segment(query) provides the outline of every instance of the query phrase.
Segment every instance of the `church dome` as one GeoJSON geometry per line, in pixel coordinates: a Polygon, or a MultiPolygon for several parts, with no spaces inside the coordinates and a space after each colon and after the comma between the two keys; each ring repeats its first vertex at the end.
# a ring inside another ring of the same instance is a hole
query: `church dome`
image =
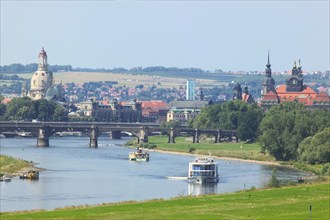
{"type": "Polygon", "coordinates": [[[42,89],[46,90],[50,87],[52,86],[53,76],[51,72],[46,71],[42,71],[38,70],[33,75],[31,79],[31,90],[38,90],[42,89]]]}
{"type": "Polygon", "coordinates": [[[51,87],[47,89],[45,99],[47,99],[49,101],[53,99],[54,97],[58,97],[57,94],[58,96],[58,92],[56,87],[51,87]]]}
{"type": "Polygon", "coordinates": [[[53,86],[53,73],[50,71],[48,71],[48,66],[47,59],[48,59],[46,51],[45,51],[43,47],[42,49],[39,53],[38,58],[38,67],[37,71],[33,74],[31,80],[31,84],[29,93],[29,97],[33,99],[34,100],[38,100],[44,98],[46,94],[46,91],[53,86]]]}

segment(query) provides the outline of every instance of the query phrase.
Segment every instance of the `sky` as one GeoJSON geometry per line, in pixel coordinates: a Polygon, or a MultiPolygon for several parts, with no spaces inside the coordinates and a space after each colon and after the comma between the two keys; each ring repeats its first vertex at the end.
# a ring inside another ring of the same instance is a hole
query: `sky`
{"type": "Polygon", "coordinates": [[[51,1],[15,1],[1,0],[1,60],[1,65],[9,65],[13,63],[29,64],[37,62],[38,52],[44,47],[48,55],[48,62],[52,65],[64,65],[69,64],[74,67],[105,68],[123,67],[125,68],[154,66],[177,67],[194,67],[209,70],[221,69],[225,71],[263,71],[266,67],[268,49],[273,71],[283,71],[292,69],[294,60],[300,59],[303,69],[307,71],[323,70],[330,70],[329,22],[330,6],[329,0],[317,1],[312,0],[292,1],[248,1],[244,0],[236,1],[191,1],[187,0],[179,1],[135,0],[99,1],[51,1]]]}

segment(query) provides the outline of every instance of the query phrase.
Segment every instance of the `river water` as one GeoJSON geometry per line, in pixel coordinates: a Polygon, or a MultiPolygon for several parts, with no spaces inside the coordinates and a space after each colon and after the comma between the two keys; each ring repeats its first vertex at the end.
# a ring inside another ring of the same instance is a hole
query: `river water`
{"type": "MultiPolygon", "coordinates": [[[[10,182],[0,182],[1,197],[0,212],[9,211],[43,209],[51,210],[59,207],[83,205],[87,205],[133,200],[139,201],[160,198],[170,198],[179,196],[231,192],[246,189],[253,187],[259,188],[265,186],[271,175],[274,166],[226,160],[217,160],[220,174],[220,180],[219,184],[201,185],[190,184],[184,180],[174,180],[167,177],[186,177],[188,172],[188,163],[192,161],[194,157],[188,156],[150,152],[150,162],[134,162],[127,160],[130,149],[123,146],[128,139],[112,140],[105,136],[99,138],[99,147],[95,149],[88,147],[89,137],[51,137],[49,148],[36,148],[36,138],[7,138],[1,139],[0,152],[2,154],[20,158],[37,163],[35,166],[46,169],[40,173],[40,178],[36,181],[22,180],[17,177],[10,182]]],[[[299,171],[277,166],[279,179],[296,181],[297,177],[307,175],[299,171]]]]}

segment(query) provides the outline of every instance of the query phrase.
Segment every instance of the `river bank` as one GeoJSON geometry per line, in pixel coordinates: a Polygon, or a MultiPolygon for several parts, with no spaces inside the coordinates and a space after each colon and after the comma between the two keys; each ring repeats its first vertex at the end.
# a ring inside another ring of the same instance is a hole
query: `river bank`
{"type": "MultiPolygon", "coordinates": [[[[98,204],[127,201],[131,200],[138,201],[144,201],[154,199],[168,199],[180,196],[230,193],[246,189],[261,188],[266,185],[273,170],[273,166],[251,163],[242,163],[238,161],[227,162],[219,159],[218,163],[221,170],[221,181],[212,187],[193,185],[181,180],[172,180],[167,177],[183,177],[187,175],[188,165],[194,157],[188,156],[151,152],[151,160],[147,163],[139,163],[128,161],[128,155],[131,150],[122,146],[130,139],[112,140],[105,136],[99,138],[99,148],[95,149],[88,146],[89,137],[53,137],[50,148],[35,148],[35,139],[4,139],[1,148],[1,153],[16,158],[22,158],[28,161],[36,161],[37,165],[46,169],[45,171],[40,173],[39,181],[27,181],[13,178],[10,184],[1,183],[1,211],[15,211],[43,209],[48,210],[53,210],[59,207],[79,206],[86,204],[90,206],[98,204]]],[[[284,181],[296,181],[297,177],[304,176],[302,172],[283,167],[278,169],[278,178],[284,181]]]]}
{"type": "Polygon", "coordinates": [[[1,175],[5,175],[9,177],[14,177],[19,176],[31,170],[40,171],[44,170],[44,169],[36,167],[34,162],[30,161],[27,161],[20,158],[16,158],[4,155],[0,155],[0,173],[1,175]]]}
{"type": "MultiPolygon", "coordinates": [[[[237,158],[229,157],[214,156],[212,155],[202,154],[188,153],[176,151],[172,151],[156,149],[151,149],[153,150],[149,150],[150,151],[169,154],[174,154],[187,156],[202,157],[209,156],[213,158],[224,160],[231,160],[243,162],[250,163],[254,163],[268,165],[283,166],[283,165],[277,162],[271,161],[262,161],[246,159],[237,158]]],[[[148,150],[148,149],[143,148],[145,149],[143,150],[148,150]]]]}
{"type": "Polygon", "coordinates": [[[330,191],[329,182],[321,182],[323,183],[304,184],[297,186],[278,188],[255,190],[248,190],[225,194],[194,196],[178,197],[166,200],[160,199],[135,202],[130,201],[117,203],[110,203],[94,206],[80,206],[63,208],[51,211],[8,212],[1,213],[1,219],[5,220],[10,219],[86,219],[109,219],[113,220],[118,219],[298,219],[328,219],[330,210],[330,202],[329,197],[330,191]]]}
{"type": "MultiPolygon", "coordinates": [[[[167,143],[169,137],[162,135],[158,136],[150,136],[148,145],[154,145],[158,147],[151,149],[158,152],[165,153],[176,154],[199,157],[200,156],[207,156],[211,155],[211,157],[223,160],[232,160],[242,162],[286,167],[293,168],[299,170],[301,170],[313,175],[326,175],[323,170],[323,165],[312,165],[304,163],[297,161],[276,161],[276,159],[268,153],[261,153],[261,147],[258,142],[252,143],[239,143],[227,142],[215,143],[208,141],[203,141],[199,143],[192,143],[191,140],[184,137],[176,137],[176,143],[167,143]]],[[[132,145],[133,141],[127,144],[132,145]]],[[[329,166],[329,162],[328,165],[326,163],[325,166],[329,166]]]]}

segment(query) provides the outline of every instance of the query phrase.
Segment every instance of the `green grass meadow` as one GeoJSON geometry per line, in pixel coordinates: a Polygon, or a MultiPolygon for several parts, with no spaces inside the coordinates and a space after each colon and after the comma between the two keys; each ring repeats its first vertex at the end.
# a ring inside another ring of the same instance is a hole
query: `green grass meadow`
{"type": "Polygon", "coordinates": [[[50,211],[37,211],[22,213],[1,213],[0,220],[15,219],[100,219],[110,220],[123,219],[127,220],[132,219],[276,219],[280,220],[285,219],[301,220],[306,219],[329,219],[330,213],[330,185],[328,181],[325,183],[309,184],[292,187],[268,189],[251,191],[243,191],[234,193],[218,195],[207,195],[195,197],[181,197],[168,200],[154,200],[142,202],[132,202],[113,204],[105,204],[100,206],[67,208],[50,211]],[[310,205],[312,209],[310,212],[310,205]]]}
{"type": "Polygon", "coordinates": [[[24,160],[11,157],[10,156],[0,155],[0,173],[3,174],[12,174],[24,168],[32,166],[32,162],[29,162],[24,160]]]}
{"type": "Polygon", "coordinates": [[[260,147],[259,143],[249,143],[251,144],[228,142],[214,143],[209,140],[201,140],[200,143],[192,143],[192,140],[186,137],[176,137],[175,144],[171,143],[167,143],[169,137],[161,135],[159,136],[149,136],[149,144],[156,144],[159,150],[171,151],[188,153],[197,154],[202,154],[206,155],[210,154],[214,156],[227,157],[237,158],[242,159],[247,159],[263,161],[275,161],[275,159],[268,154],[264,154],[260,153],[260,147]],[[196,149],[190,152],[192,148],[196,149]]]}

